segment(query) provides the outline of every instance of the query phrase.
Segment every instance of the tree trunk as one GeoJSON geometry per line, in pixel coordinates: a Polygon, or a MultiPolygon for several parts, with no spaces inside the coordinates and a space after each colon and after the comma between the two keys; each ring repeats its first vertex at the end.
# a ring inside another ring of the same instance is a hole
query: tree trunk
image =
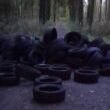
{"type": "Polygon", "coordinates": [[[107,21],[110,21],[110,0],[107,0],[107,21]]]}
{"type": "Polygon", "coordinates": [[[39,2],[40,7],[39,12],[39,19],[42,24],[45,24],[50,18],[50,0],[39,0],[40,4],[39,2]]]}
{"type": "Polygon", "coordinates": [[[51,6],[50,8],[51,3],[50,0],[44,0],[46,1],[45,4],[45,19],[47,22],[50,18],[50,12],[51,6]]]}
{"type": "Polygon", "coordinates": [[[76,14],[77,11],[76,6],[76,1],[78,0],[68,0],[69,10],[70,20],[74,22],[76,21],[77,12],[76,14]]]}
{"type": "Polygon", "coordinates": [[[32,7],[32,19],[34,16],[34,0],[31,1],[32,7]]]}
{"type": "Polygon", "coordinates": [[[107,0],[105,2],[105,19],[107,22],[107,0]]]}
{"type": "Polygon", "coordinates": [[[88,0],[88,6],[87,17],[87,21],[89,25],[90,28],[92,26],[93,20],[94,16],[93,18],[94,12],[95,0],[88,0]]]}
{"type": "Polygon", "coordinates": [[[77,7],[78,13],[77,17],[78,15],[78,23],[81,25],[83,25],[83,0],[77,0],[77,4],[78,8],[77,7]]]}
{"type": "Polygon", "coordinates": [[[54,0],[53,3],[53,19],[54,23],[56,20],[56,16],[57,10],[56,12],[57,4],[57,0],[54,0]]]}
{"type": "Polygon", "coordinates": [[[39,0],[39,20],[43,25],[45,22],[45,10],[44,12],[45,8],[45,0],[39,0]]]}
{"type": "Polygon", "coordinates": [[[102,15],[102,0],[100,0],[100,4],[99,13],[99,23],[101,21],[102,15]]]}

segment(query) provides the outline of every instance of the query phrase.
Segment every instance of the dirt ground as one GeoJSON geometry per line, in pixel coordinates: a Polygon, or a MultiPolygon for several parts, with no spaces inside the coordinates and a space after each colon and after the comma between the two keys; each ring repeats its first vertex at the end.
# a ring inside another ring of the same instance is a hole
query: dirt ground
{"type": "Polygon", "coordinates": [[[47,105],[35,103],[32,99],[33,98],[32,94],[32,90],[33,86],[32,82],[22,82],[19,86],[15,87],[7,88],[0,87],[0,109],[3,110],[109,110],[110,106],[110,78],[104,77],[102,77],[98,80],[100,81],[96,84],[91,85],[85,84],[76,83],[72,80],[64,82],[63,83],[64,88],[65,86],[66,92],[66,97],[64,102],[57,104],[53,104],[47,105]]]}

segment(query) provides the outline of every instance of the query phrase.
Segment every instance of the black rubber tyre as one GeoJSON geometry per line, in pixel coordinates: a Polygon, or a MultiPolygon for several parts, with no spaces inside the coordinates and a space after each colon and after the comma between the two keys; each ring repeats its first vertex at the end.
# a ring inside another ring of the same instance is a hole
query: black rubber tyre
{"type": "Polygon", "coordinates": [[[74,81],[77,82],[82,83],[86,83],[88,84],[91,83],[89,84],[96,83],[98,82],[99,74],[97,71],[91,70],[82,69],[80,70],[76,70],[74,73],[74,81]]]}
{"type": "Polygon", "coordinates": [[[35,49],[34,49],[32,50],[31,50],[28,56],[28,61],[32,63],[33,64],[42,63],[43,62],[43,58],[41,53],[35,49]]]}
{"type": "Polygon", "coordinates": [[[66,34],[64,38],[64,40],[70,47],[73,46],[78,46],[78,47],[83,45],[84,43],[84,39],[83,39],[81,34],[77,32],[70,32],[66,34]]]}
{"type": "Polygon", "coordinates": [[[73,48],[68,50],[68,56],[66,57],[66,62],[70,66],[74,68],[77,68],[77,67],[83,66],[83,64],[85,63],[84,61],[86,60],[86,51],[87,51],[87,48],[85,46],[80,48],[79,47],[73,48]],[[84,63],[83,62],[84,62],[84,63]]]}
{"type": "Polygon", "coordinates": [[[55,103],[62,102],[65,98],[65,90],[62,86],[58,85],[50,84],[41,84],[43,85],[36,86],[33,90],[33,96],[34,100],[40,103],[55,103]]]}
{"type": "Polygon", "coordinates": [[[100,48],[104,56],[106,56],[108,50],[109,52],[110,49],[110,44],[103,44],[100,48]]]}
{"type": "Polygon", "coordinates": [[[15,65],[13,62],[4,62],[0,64],[0,72],[13,72],[14,71],[16,66],[15,65]]]}
{"type": "Polygon", "coordinates": [[[48,75],[49,73],[49,69],[50,65],[48,64],[36,64],[38,65],[34,65],[34,68],[42,73],[42,75],[48,75]]]}
{"type": "Polygon", "coordinates": [[[20,60],[18,59],[22,57],[28,57],[26,56],[30,53],[27,53],[31,51],[30,50],[35,48],[36,45],[39,45],[40,42],[38,40],[34,40],[34,42],[30,37],[23,35],[17,35],[15,38],[15,46],[13,47],[13,51],[12,49],[14,59],[20,60]]]}
{"type": "Polygon", "coordinates": [[[71,56],[68,56],[64,59],[66,60],[66,64],[72,68],[78,68],[82,66],[83,66],[83,59],[79,58],[75,58],[71,56]]]}
{"type": "Polygon", "coordinates": [[[101,53],[101,50],[97,47],[91,47],[87,49],[86,54],[86,60],[88,61],[91,57],[91,56],[95,55],[93,54],[97,52],[101,53]]]}
{"type": "Polygon", "coordinates": [[[68,55],[74,57],[85,58],[85,55],[87,50],[87,46],[82,46],[84,47],[75,47],[68,50],[68,55]]]}
{"type": "Polygon", "coordinates": [[[82,36],[84,40],[84,44],[89,45],[90,42],[88,36],[82,35],[82,36]]]}
{"type": "Polygon", "coordinates": [[[69,80],[71,77],[71,69],[70,68],[65,66],[65,67],[60,66],[62,67],[58,66],[53,66],[55,67],[50,67],[49,70],[50,70],[50,74],[48,75],[53,76],[55,76],[61,78],[63,80],[69,80]]]}
{"type": "Polygon", "coordinates": [[[12,37],[10,36],[1,36],[0,39],[0,53],[2,53],[6,52],[11,51],[14,45],[14,41],[12,37]]]}
{"type": "Polygon", "coordinates": [[[50,57],[46,60],[46,63],[51,64],[56,64],[54,63],[59,64],[65,63],[65,60],[64,60],[67,55],[65,51],[58,51],[57,53],[50,57]]]}
{"type": "Polygon", "coordinates": [[[110,57],[104,57],[102,61],[102,65],[105,64],[110,64],[110,57]]]}
{"type": "Polygon", "coordinates": [[[60,67],[68,67],[68,65],[64,64],[53,64],[49,66],[52,67],[57,67],[55,66],[60,67]]]}
{"type": "Polygon", "coordinates": [[[24,58],[20,58],[19,61],[20,65],[21,64],[32,66],[35,65],[33,63],[28,61],[28,60],[24,58]]]}
{"type": "Polygon", "coordinates": [[[48,44],[57,39],[57,32],[56,28],[51,28],[53,29],[47,29],[44,34],[43,41],[44,43],[48,45],[48,44]]]}
{"type": "Polygon", "coordinates": [[[18,76],[14,73],[0,73],[0,86],[15,86],[19,84],[20,80],[18,76]]]}
{"type": "Polygon", "coordinates": [[[60,78],[48,76],[42,76],[40,77],[35,79],[34,84],[34,86],[44,84],[51,84],[62,85],[62,80],[60,78]]]}
{"type": "Polygon", "coordinates": [[[6,51],[8,52],[5,52],[1,54],[3,62],[5,60],[13,60],[13,56],[11,51],[6,51]]]}
{"type": "Polygon", "coordinates": [[[100,67],[103,59],[103,55],[101,53],[97,52],[95,52],[88,61],[87,65],[90,66],[99,68],[97,67],[100,67]]]}
{"type": "Polygon", "coordinates": [[[109,76],[110,78],[110,64],[103,64],[101,69],[100,70],[100,75],[105,76],[109,76]]]}
{"type": "Polygon", "coordinates": [[[106,57],[110,57],[110,50],[108,50],[105,56],[106,57]]]}
{"type": "Polygon", "coordinates": [[[22,77],[28,80],[32,80],[33,81],[37,78],[41,76],[41,72],[36,70],[36,69],[33,68],[29,66],[21,64],[18,64],[16,68],[16,72],[19,77],[22,77]]]}
{"type": "Polygon", "coordinates": [[[93,71],[94,70],[95,71],[99,70],[97,68],[90,66],[86,66],[79,68],[81,69],[92,70],[93,71]]]}
{"type": "Polygon", "coordinates": [[[100,47],[104,44],[106,43],[104,42],[103,38],[97,38],[93,40],[89,45],[89,46],[94,47],[100,47]]]}
{"type": "Polygon", "coordinates": [[[46,62],[49,62],[52,57],[53,60],[53,57],[60,56],[65,56],[67,52],[68,48],[66,44],[63,39],[59,39],[52,42],[52,43],[48,45],[46,50],[45,51],[45,58],[46,62]]]}

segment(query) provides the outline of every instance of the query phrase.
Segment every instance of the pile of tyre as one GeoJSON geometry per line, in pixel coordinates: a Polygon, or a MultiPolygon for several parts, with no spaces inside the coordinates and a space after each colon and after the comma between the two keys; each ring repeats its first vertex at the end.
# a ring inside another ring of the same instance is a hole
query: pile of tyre
{"type": "Polygon", "coordinates": [[[81,34],[78,32],[70,32],[65,35],[64,38],[58,38],[57,34],[57,30],[54,28],[51,29],[47,29],[42,39],[40,39],[36,37],[32,37],[24,35],[18,35],[13,37],[5,36],[0,37],[0,86],[17,86],[21,82],[23,78],[25,79],[33,82],[33,98],[36,102],[43,103],[54,103],[63,101],[65,99],[66,91],[64,86],[61,82],[69,80],[71,79],[79,83],[93,84],[98,82],[100,76],[110,76],[110,44],[105,43],[103,39],[99,37],[91,41],[85,36],[81,34]]]}

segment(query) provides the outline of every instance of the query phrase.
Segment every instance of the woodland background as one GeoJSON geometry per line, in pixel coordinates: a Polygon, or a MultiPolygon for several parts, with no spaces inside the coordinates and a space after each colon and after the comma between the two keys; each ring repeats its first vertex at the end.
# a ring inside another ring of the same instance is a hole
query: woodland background
{"type": "Polygon", "coordinates": [[[64,24],[64,26],[68,28],[68,30],[78,31],[82,33],[88,34],[88,33],[95,36],[100,36],[109,37],[110,33],[110,0],[0,0],[0,35],[3,34],[22,33],[33,35],[39,35],[41,34],[43,29],[49,27],[54,26],[57,24],[64,24]]]}

